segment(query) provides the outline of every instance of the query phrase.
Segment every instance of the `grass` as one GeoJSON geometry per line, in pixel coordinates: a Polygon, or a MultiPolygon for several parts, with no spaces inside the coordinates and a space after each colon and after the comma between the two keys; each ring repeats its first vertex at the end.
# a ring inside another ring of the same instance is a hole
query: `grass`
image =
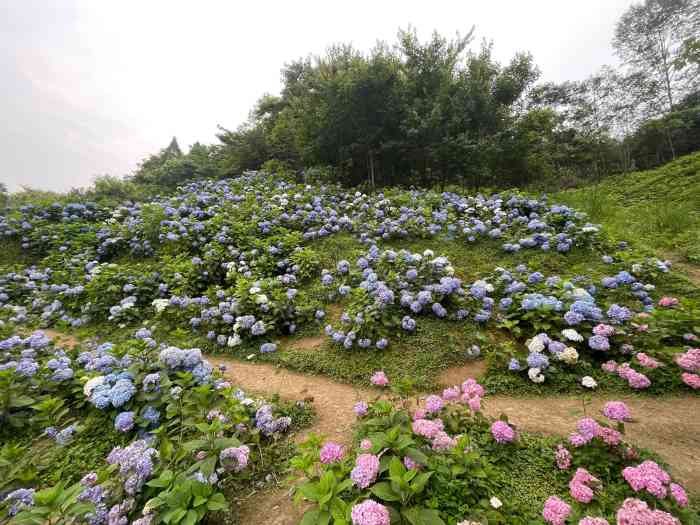
{"type": "Polygon", "coordinates": [[[623,174],[610,177],[597,184],[573,190],[563,191],[553,196],[555,200],[564,202],[586,212],[593,221],[603,224],[611,235],[620,240],[635,240],[641,245],[660,253],[673,251],[687,261],[700,264],[700,152],[679,158],[673,162],[652,170],[623,174]]]}

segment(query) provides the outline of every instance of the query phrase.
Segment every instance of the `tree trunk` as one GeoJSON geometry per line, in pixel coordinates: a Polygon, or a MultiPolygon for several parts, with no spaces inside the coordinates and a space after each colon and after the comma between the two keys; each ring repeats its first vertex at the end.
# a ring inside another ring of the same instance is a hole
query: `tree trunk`
{"type": "Polygon", "coordinates": [[[675,150],[669,126],[665,126],[666,136],[670,149],[672,157],[672,160],[675,160],[676,158],[675,150]]]}

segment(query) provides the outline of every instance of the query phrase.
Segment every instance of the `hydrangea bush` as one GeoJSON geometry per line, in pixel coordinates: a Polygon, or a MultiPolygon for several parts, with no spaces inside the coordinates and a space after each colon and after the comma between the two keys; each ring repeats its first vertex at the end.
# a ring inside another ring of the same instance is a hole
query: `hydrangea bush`
{"type": "Polygon", "coordinates": [[[3,434],[11,434],[12,425],[37,440],[50,439],[55,447],[68,447],[81,431],[81,422],[93,414],[112,426],[118,435],[123,435],[124,445],[114,447],[106,457],[102,468],[86,473],[80,482],[72,485],[62,483],[48,488],[23,486],[27,481],[21,472],[2,480],[0,514],[18,523],[52,522],[55,517],[71,516],[72,522],[97,525],[128,522],[143,525],[171,521],[176,516],[196,524],[208,513],[227,509],[222,487],[234,477],[248,477],[263,444],[274,441],[292,426],[292,418],[276,405],[249,397],[226,381],[203,357],[199,349],[183,349],[156,343],[147,329],[140,329],[131,340],[119,344],[105,343],[72,349],[57,348],[41,331],[25,337],[15,335],[0,341],[2,356],[0,376],[3,392],[0,414],[3,434]]]}
{"type": "Polygon", "coordinates": [[[543,499],[539,510],[510,496],[504,489],[503,480],[512,476],[511,461],[518,451],[533,446],[531,438],[520,433],[506,418],[490,419],[482,414],[485,389],[472,378],[463,383],[444,390],[441,395],[430,395],[413,411],[405,398],[377,399],[356,410],[358,430],[354,447],[345,447],[312,435],[291,463],[306,479],[296,488],[296,501],[306,500],[312,504],[301,522],[363,525],[424,524],[545,523],[554,525],[659,524],[697,523],[684,488],[644,451],[635,448],[624,440],[625,422],[631,418],[629,410],[623,402],[608,402],[603,411],[604,419],[582,418],[567,441],[563,443],[548,441],[551,475],[568,492],[543,499]]]}

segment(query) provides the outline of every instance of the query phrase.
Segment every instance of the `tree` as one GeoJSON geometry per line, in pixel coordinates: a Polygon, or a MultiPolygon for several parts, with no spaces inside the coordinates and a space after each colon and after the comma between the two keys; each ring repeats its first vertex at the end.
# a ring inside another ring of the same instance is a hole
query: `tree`
{"type": "Polygon", "coordinates": [[[0,182],[0,207],[4,208],[7,204],[9,200],[8,190],[6,185],[5,184],[5,183],[0,182]]]}
{"type": "Polygon", "coordinates": [[[692,42],[700,30],[700,0],[646,0],[642,3],[633,5],[623,14],[616,27],[613,45],[617,53],[632,73],[638,73],[647,85],[646,100],[639,101],[646,107],[649,116],[656,116],[672,111],[675,103],[686,94],[694,89],[700,81],[697,65],[690,60],[683,59],[687,54],[692,56],[692,42]]]}

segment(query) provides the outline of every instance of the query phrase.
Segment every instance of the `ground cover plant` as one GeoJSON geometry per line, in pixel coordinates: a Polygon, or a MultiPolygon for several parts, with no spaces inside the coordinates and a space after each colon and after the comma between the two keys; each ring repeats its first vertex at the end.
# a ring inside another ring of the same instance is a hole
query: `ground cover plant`
{"type": "Polygon", "coordinates": [[[587,385],[619,389],[626,381],[603,372],[603,363],[627,361],[634,373],[630,387],[655,392],[692,390],[695,382],[682,379],[689,372],[675,366],[675,356],[689,349],[698,333],[690,321],[683,329],[686,339],[666,337],[672,317],[660,314],[666,307],[654,306],[665,296],[689,295],[691,301],[671,306],[674,314],[689,316],[697,290],[669,271],[669,263],[612,239],[577,210],[513,191],[490,195],[393,189],[371,195],[326,184],[300,184],[280,176],[253,172],[236,179],[187,184],[170,196],[107,208],[88,203],[25,205],[6,214],[0,222],[2,237],[22,255],[9,251],[0,281],[3,318],[10,323],[115,331],[148,323],[156,333],[183,335],[183,344],[275,361],[294,368],[324,373],[349,381],[366,382],[367,371],[378,366],[405,368],[423,389],[434,386],[435,373],[449,364],[482,355],[489,360],[488,388],[526,391],[538,385],[560,391],[582,390],[584,377],[587,385]],[[322,333],[328,336],[321,356],[285,349],[285,338],[322,333]],[[460,341],[426,352],[420,347],[434,321],[443,321],[444,338],[460,341]],[[639,352],[660,364],[654,368],[634,361],[639,352]]]}
{"type": "Polygon", "coordinates": [[[558,443],[485,418],[478,407],[486,392],[587,394],[591,392],[696,395],[700,388],[698,289],[673,270],[673,265],[634,241],[623,242],[580,211],[540,196],[511,191],[489,194],[392,188],[372,194],[323,183],[299,183],[283,175],[248,173],[236,179],[190,183],[168,195],[111,206],[83,203],[35,203],[8,210],[0,219],[0,234],[9,248],[0,253],[0,373],[2,429],[2,513],[16,523],[70,522],[155,524],[236,521],[229,496],[265,477],[276,461],[283,472],[292,449],[282,432],[309,421],[309,406],[245,396],[207,362],[203,353],[221,353],[320,374],[362,385],[390,383],[402,397],[359,405],[357,452],[312,438],[292,463],[309,478],[299,496],[318,503],[304,523],[372,523],[389,515],[393,523],[576,523],[588,516],[613,521],[627,515],[654,520],[665,511],[687,523],[692,515],[658,459],[643,450],[625,455],[621,428],[609,422],[585,423],[568,447],[573,469],[556,469],[554,461],[558,443]],[[488,368],[480,384],[470,382],[426,399],[426,417],[416,417],[405,396],[434,389],[441,369],[483,359],[488,368]],[[77,333],[89,342],[78,348],[56,346],[36,328],[77,333]],[[660,478],[652,499],[635,479],[660,478]],[[513,463],[537,481],[530,486],[510,470],[513,463]],[[590,489],[593,503],[580,500],[590,489]]]}
{"type": "Polygon", "coordinates": [[[227,484],[253,479],[267,473],[259,467],[262,457],[275,458],[283,464],[287,449],[280,440],[284,433],[308,419],[308,407],[275,403],[249,397],[226,381],[202,357],[200,350],[158,345],[147,330],[141,330],[129,341],[116,345],[106,342],[88,347],[70,349],[57,347],[40,331],[25,337],[14,335],[0,341],[3,354],[0,376],[2,391],[1,419],[3,444],[0,451],[2,505],[0,515],[12,523],[139,523],[196,523],[212,514],[226,515],[230,509],[223,491],[227,484]]]}

